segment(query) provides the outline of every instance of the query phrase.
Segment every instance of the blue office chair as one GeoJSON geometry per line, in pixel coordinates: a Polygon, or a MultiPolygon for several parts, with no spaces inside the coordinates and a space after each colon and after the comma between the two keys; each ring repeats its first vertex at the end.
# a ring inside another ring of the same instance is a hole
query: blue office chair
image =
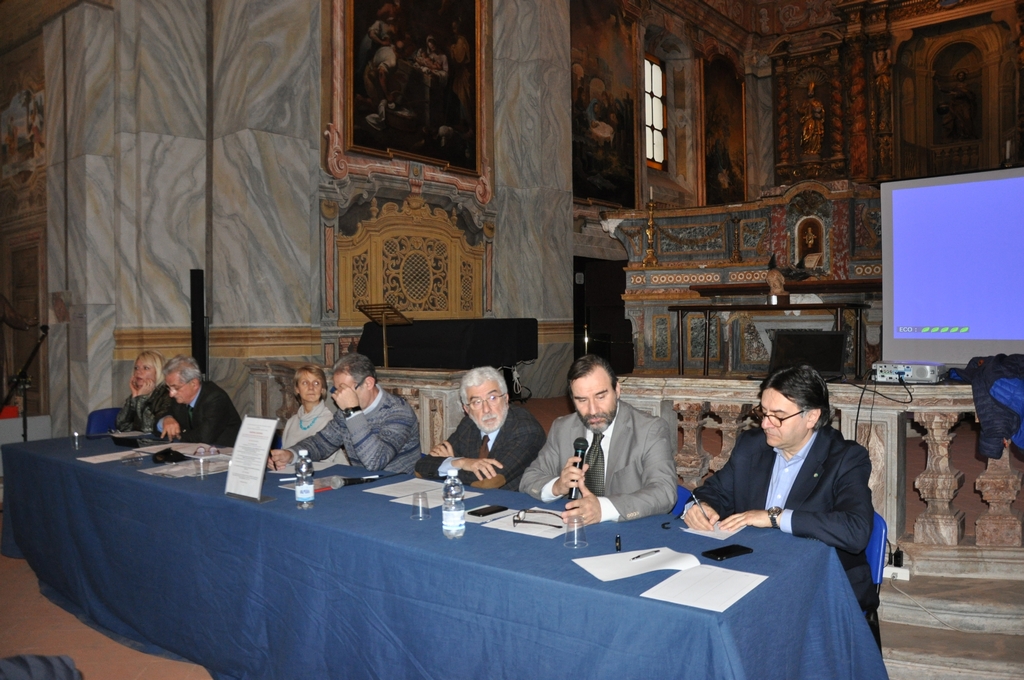
{"type": "Polygon", "coordinates": [[[89,413],[86,428],[86,435],[105,434],[116,427],[116,417],[120,410],[116,407],[108,408],[98,409],[89,413]]]}
{"type": "Polygon", "coordinates": [[[871,570],[873,583],[879,586],[882,582],[884,569],[887,561],[887,525],[882,516],[874,512],[873,527],[865,552],[867,560],[871,570]]]}
{"type": "Polygon", "coordinates": [[[683,514],[686,505],[692,496],[692,493],[685,487],[681,485],[677,485],[677,502],[671,512],[672,516],[679,517],[683,514]]]}

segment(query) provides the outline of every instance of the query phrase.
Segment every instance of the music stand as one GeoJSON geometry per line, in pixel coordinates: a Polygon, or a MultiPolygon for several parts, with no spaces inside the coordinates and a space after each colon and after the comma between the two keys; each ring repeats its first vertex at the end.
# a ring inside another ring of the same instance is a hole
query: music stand
{"type": "Polygon", "coordinates": [[[370,319],[382,327],[382,340],[384,363],[384,368],[389,367],[388,356],[387,331],[388,324],[395,325],[411,325],[412,321],[407,318],[390,304],[384,303],[380,304],[361,304],[357,305],[357,309],[370,319]]]}

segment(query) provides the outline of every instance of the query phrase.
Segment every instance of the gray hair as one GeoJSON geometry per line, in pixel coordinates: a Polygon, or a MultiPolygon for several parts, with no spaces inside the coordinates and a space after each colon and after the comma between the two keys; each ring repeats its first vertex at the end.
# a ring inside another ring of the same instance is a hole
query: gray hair
{"type": "Polygon", "coordinates": [[[376,382],[377,378],[375,368],[371,360],[364,355],[355,352],[351,352],[341,357],[334,365],[332,372],[332,376],[339,373],[344,373],[350,375],[357,385],[361,384],[367,377],[372,377],[376,382]]]}
{"type": "Polygon", "coordinates": [[[460,385],[460,391],[461,399],[463,404],[468,404],[468,389],[482,385],[487,382],[492,380],[496,382],[502,395],[507,394],[507,385],[505,380],[501,373],[494,368],[489,366],[482,366],[470,370],[462,377],[460,385]]]}
{"type": "Polygon", "coordinates": [[[193,357],[179,354],[169,360],[163,367],[163,372],[165,377],[173,373],[177,373],[182,381],[186,383],[194,379],[198,379],[202,383],[202,372],[199,368],[197,362],[193,357]]]}

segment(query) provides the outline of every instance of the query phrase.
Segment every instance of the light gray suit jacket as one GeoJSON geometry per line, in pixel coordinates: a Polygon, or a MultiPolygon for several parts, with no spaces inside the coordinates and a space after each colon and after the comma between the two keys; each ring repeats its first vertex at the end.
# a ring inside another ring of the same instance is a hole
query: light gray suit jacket
{"type": "MultiPolygon", "coordinates": [[[[606,472],[606,496],[620,513],[620,521],[632,520],[655,514],[670,512],[676,501],[677,476],[668,424],[663,420],[639,411],[620,399],[611,444],[605,448],[606,472]]],[[[551,480],[559,476],[568,459],[574,455],[573,443],[576,438],[585,436],[585,427],[575,413],[555,419],[545,444],[534,461],[522,476],[519,489],[540,500],[543,487],[551,480]]]]}

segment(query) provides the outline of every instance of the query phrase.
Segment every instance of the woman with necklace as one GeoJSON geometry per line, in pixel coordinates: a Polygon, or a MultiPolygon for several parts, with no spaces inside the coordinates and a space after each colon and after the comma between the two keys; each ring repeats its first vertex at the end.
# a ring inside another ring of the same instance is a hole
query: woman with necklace
{"type": "MultiPolygon", "coordinates": [[[[286,422],[282,436],[282,447],[287,448],[320,431],[332,420],[334,414],[325,403],[327,393],[325,373],[321,368],[313,365],[304,365],[296,370],[293,378],[296,398],[300,405],[297,412],[286,422]]],[[[320,470],[335,464],[350,464],[343,448],[328,458],[314,463],[314,470],[320,470]]],[[[291,472],[284,468],[281,472],[291,472]]]]}

